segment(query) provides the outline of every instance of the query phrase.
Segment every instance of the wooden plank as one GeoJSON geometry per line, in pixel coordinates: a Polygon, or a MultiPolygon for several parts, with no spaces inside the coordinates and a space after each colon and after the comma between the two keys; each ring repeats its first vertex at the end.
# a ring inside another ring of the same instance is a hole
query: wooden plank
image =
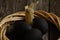
{"type": "MultiPolygon", "coordinates": [[[[3,14],[1,15],[5,16],[9,14],[12,13],[19,11],[24,11],[25,9],[25,4],[26,6],[28,1],[29,2],[29,0],[27,1],[28,0],[0,0],[1,4],[0,6],[2,14],[1,12],[0,15],[3,14]]],[[[38,0],[39,2],[39,3],[36,7],[37,10],[43,10],[48,11],[48,0],[38,0]]]]}
{"type": "Polygon", "coordinates": [[[50,0],[50,12],[52,12],[56,14],[58,16],[60,16],[60,0],[50,0]]]}
{"type": "Polygon", "coordinates": [[[16,11],[24,11],[25,10],[26,0],[16,0],[16,11]]]}
{"type": "Polygon", "coordinates": [[[2,13],[1,17],[3,17],[4,13],[7,13],[5,12],[6,10],[6,5],[5,0],[1,0],[1,15],[2,13]]]}
{"type": "Polygon", "coordinates": [[[0,7],[0,14],[2,18],[7,15],[18,11],[24,11],[26,3],[26,0],[0,0],[0,4],[1,2],[0,7]]]}

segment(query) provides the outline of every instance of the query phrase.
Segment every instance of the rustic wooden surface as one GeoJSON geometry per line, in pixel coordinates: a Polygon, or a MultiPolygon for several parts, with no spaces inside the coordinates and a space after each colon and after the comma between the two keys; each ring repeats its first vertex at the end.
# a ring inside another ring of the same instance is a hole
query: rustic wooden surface
{"type": "MultiPolygon", "coordinates": [[[[31,2],[28,0],[0,0],[0,19],[2,16],[2,18],[7,15],[12,13],[20,11],[24,11],[26,9],[24,9],[28,2],[31,2]]],[[[43,10],[48,11],[48,0],[38,0],[39,2],[39,3],[36,8],[38,10],[43,10]]],[[[33,1],[34,1],[35,0],[33,0],[33,1]]]]}
{"type": "Polygon", "coordinates": [[[56,14],[56,15],[60,17],[60,0],[50,0],[50,12],[52,12],[56,14]]]}

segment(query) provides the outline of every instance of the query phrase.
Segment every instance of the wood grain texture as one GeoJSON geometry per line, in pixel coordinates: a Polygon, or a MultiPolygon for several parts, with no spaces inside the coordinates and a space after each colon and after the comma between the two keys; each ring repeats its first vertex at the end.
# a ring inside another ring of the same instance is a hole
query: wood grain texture
{"type": "Polygon", "coordinates": [[[56,15],[60,17],[60,0],[50,0],[50,12],[52,12],[56,14],[56,15]]]}
{"type": "Polygon", "coordinates": [[[14,13],[18,11],[24,11],[24,7],[26,4],[26,0],[0,0],[0,19],[2,17],[3,19],[3,17],[8,15],[9,14],[14,13]]]}
{"type": "MultiPolygon", "coordinates": [[[[8,15],[9,14],[14,13],[20,11],[24,11],[25,10],[25,6],[26,6],[29,1],[30,3],[30,0],[0,0],[0,18],[4,18],[3,17],[8,15]]],[[[48,0],[36,0],[40,2],[39,3],[36,7],[36,10],[43,10],[48,11],[48,0]]],[[[35,0],[31,0],[33,1],[35,0]]]]}

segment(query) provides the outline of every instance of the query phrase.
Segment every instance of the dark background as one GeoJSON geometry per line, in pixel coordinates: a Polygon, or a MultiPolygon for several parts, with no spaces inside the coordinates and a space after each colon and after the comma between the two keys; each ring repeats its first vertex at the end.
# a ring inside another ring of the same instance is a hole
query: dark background
{"type": "MultiPolygon", "coordinates": [[[[24,11],[25,4],[26,6],[28,1],[29,3],[29,0],[0,0],[0,19],[1,17],[4,18],[2,17],[12,13],[19,11],[24,11]]],[[[38,10],[42,10],[55,13],[57,16],[60,16],[60,1],[58,0],[38,0],[39,2],[39,3],[36,8],[38,9],[36,10],[40,9],[38,10]]]]}
{"type": "MultiPolygon", "coordinates": [[[[24,11],[25,5],[27,5],[27,3],[31,1],[27,0],[0,0],[0,18],[2,18],[9,14],[14,13],[20,11],[24,11]]],[[[60,0],[38,0],[39,2],[39,3],[36,8],[38,10],[43,10],[48,12],[52,12],[56,14],[58,16],[60,16],[60,0]]],[[[53,40],[53,36],[51,36],[55,33],[50,34],[51,38],[50,36],[51,40],[53,40]]],[[[53,30],[52,31],[53,33],[53,30]]]]}

